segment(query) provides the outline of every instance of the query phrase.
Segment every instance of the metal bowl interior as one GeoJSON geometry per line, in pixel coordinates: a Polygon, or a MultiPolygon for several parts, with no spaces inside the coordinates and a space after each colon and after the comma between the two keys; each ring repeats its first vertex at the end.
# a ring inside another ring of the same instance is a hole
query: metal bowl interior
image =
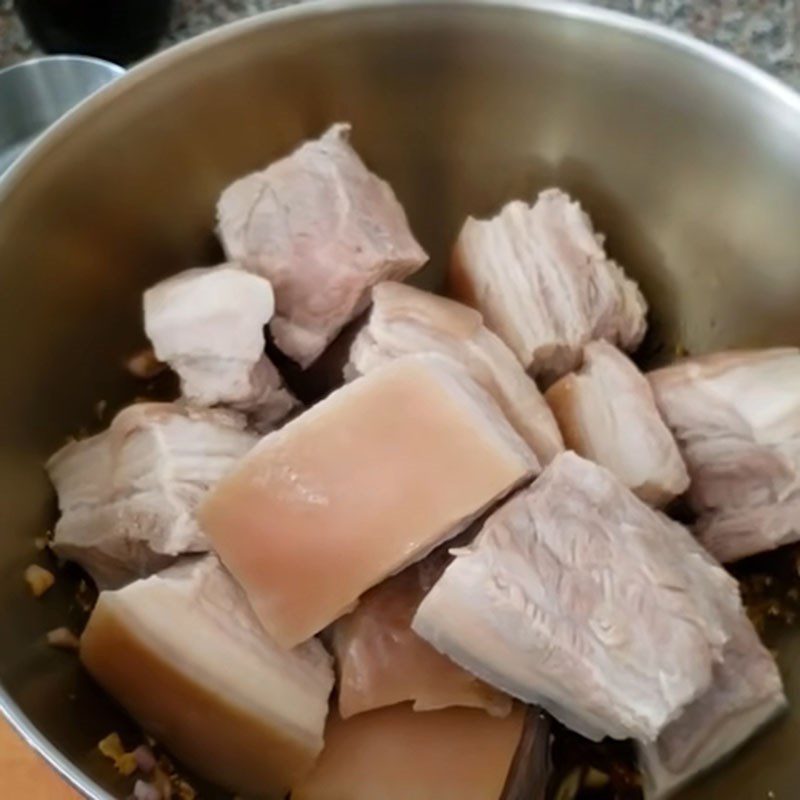
{"type": "MultiPolygon", "coordinates": [[[[147,62],[83,106],[39,141],[0,188],[0,483],[0,705],[37,748],[92,798],[123,797],[124,788],[93,748],[108,731],[130,729],[118,711],[79,671],[73,657],[49,650],[41,639],[46,630],[74,618],[74,581],[64,577],[41,602],[32,601],[21,578],[24,567],[37,556],[31,543],[52,521],[52,500],[41,462],[68,435],[95,426],[98,400],[114,411],[137,390],[122,368],[122,358],[141,344],[140,290],[163,275],[219,257],[212,235],[215,198],[230,179],[264,164],[336,119],[353,121],[355,144],[372,166],[393,184],[433,262],[423,279],[435,286],[456,230],[467,214],[487,214],[512,197],[529,197],[539,188],[558,183],[581,199],[607,238],[610,251],[641,283],[652,305],[651,358],[666,357],[679,344],[697,352],[742,345],[800,344],[800,100],[792,92],[737,60],[662,30],[607,12],[562,3],[413,1],[399,3],[348,2],[296,8],[225,28],[147,62]]],[[[795,709],[723,768],[685,793],[686,798],[730,797],[745,800],[796,796],[800,715],[795,709]]],[[[787,635],[779,648],[790,697],[800,702],[799,640],[787,635]]]]}

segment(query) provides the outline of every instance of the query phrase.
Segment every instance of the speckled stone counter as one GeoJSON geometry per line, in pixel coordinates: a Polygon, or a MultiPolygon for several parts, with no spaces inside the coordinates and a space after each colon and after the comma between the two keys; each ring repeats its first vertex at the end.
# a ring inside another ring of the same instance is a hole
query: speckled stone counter
{"type": "MultiPolygon", "coordinates": [[[[609,7],[662,23],[728,49],[757,64],[800,89],[800,0],[598,0],[595,4],[609,7]]],[[[164,42],[165,46],[230,21],[290,3],[294,0],[178,0],[171,31],[164,42]]],[[[0,0],[0,67],[37,53],[12,11],[12,0],[0,0]]]]}

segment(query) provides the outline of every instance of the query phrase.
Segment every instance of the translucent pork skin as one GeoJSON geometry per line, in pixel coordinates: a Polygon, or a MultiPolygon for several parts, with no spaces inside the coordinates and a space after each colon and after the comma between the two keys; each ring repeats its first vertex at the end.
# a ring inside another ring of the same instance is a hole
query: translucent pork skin
{"type": "Polygon", "coordinates": [[[377,708],[411,700],[415,711],[426,711],[455,706],[482,708],[495,716],[504,716],[511,712],[512,699],[482,682],[438,652],[411,630],[411,622],[419,604],[447,564],[446,554],[439,551],[375,587],[361,597],[356,610],[333,623],[332,639],[338,674],[338,709],[343,719],[377,708]]]}
{"type": "Polygon", "coordinates": [[[516,707],[509,716],[502,719],[491,717],[481,710],[456,708],[424,712],[413,711],[410,704],[402,704],[358,715],[346,721],[331,713],[325,735],[326,746],[312,773],[297,785],[292,793],[292,800],[496,800],[501,797],[508,772],[522,734],[525,714],[521,707],[516,707]]]}
{"type": "Polygon", "coordinates": [[[282,646],[291,647],[319,631],[347,611],[365,590],[424,556],[468,525],[480,512],[538,471],[536,458],[503,417],[493,400],[454,361],[431,355],[402,358],[342,388],[276,432],[264,438],[208,496],[200,511],[201,524],[220,556],[244,588],[261,623],[282,646]]]}
{"type": "Polygon", "coordinates": [[[190,560],[119,590],[102,592],[81,640],[80,658],[90,673],[145,729],[200,775],[236,793],[273,800],[283,798],[290,787],[310,770],[323,745],[323,728],[334,678],[330,658],[315,639],[290,652],[279,649],[260,628],[239,588],[213,556],[190,560]]]}

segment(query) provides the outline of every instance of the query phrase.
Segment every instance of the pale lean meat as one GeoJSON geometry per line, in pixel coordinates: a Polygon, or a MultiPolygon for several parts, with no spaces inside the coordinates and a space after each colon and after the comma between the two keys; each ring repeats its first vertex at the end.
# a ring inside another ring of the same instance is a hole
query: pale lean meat
{"type": "Polygon", "coordinates": [[[546,398],[555,414],[568,447],[582,456],[607,468],[640,498],[652,505],[662,506],[684,492],[689,486],[689,477],[675,441],[659,413],[648,381],[626,355],[605,341],[594,341],[584,348],[582,365],[579,371],[564,376],[547,391],[546,398]]]}
{"type": "Polygon", "coordinates": [[[644,781],[645,797],[649,800],[661,800],[671,795],[687,782],[731,754],[766,724],[786,708],[786,701],[779,672],[773,658],[762,644],[746,615],[742,613],[723,655],[723,661],[714,667],[714,675],[711,687],[664,730],[655,744],[639,745],[639,759],[644,781]]]}
{"type": "Polygon", "coordinates": [[[532,206],[518,200],[506,204],[494,218],[487,220],[467,219],[455,244],[450,273],[450,287],[454,297],[480,310],[488,327],[495,331],[513,350],[526,369],[550,382],[579,365],[582,347],[593,339],[605,339],[628,351],[636,348],[645,334],[646,304],[637,286],[605,252],[602,237],[595,233],[590,220],[578,203],[558,188],[543,191],[532,206]]]}
{"type": "Polygon", "coordinates": [[[514,354],[500,338],[485,327],[479,312],[454,301],[403,284],[386,281],[375,286],[372,292],[372,307],[369,318],[352,345],[349,362],[345,370],[346,378],[364,374],[402,355],[430,352],[446,355],[463,364],[478,383],[491,394],[515,429],[536,454],[542,464],[549,463],[565,446],[554,418],[533,379],[528,376],[514,354]]]}
{"type": "Polygon", "coordinates": [[[411,630],[411,622],[419,604],[447,564],[446,553],[438,552],[375,587],[361,597],[355,610],[335,622],[332,628],[332,640],[338,675],[338,710],[343,719],[378,708],[412,700],[414,711],[428,711],[454,706],[482,708],[497,717],[510,714],[512,701],[509,697],[482,682],[438,652],[411,630]]]}
{"type": "Polygon", "coordinates": [[[350,609],[367,589],[418,560],[463,529],[485,509],[539,471],[536,457],[509,425],[490,396],[474,383],[460,365],[438,355],[403,357],[343,387],[277,431],[265,437],[209,495],[200,510],[201,523],[219,555],[245,589],[261,623],[282,646],[291,646],[318,632],[350,609]]]}
{"type": "Polygon", "coordinates": [[[264,328],[273,316],[274,306],[273,292],[268,280],[243,270],[235,264],[224,264],[215,267],[190,269],[156,284],[144,293],[144,325],[158,359],[169,364],[180,377],[183,396],[191,403],[203,406],[228,406],[252,415],[260,427],[268,427],[286,417],[299,404],[284,385],[279,372],[265,354],[264,328]]]}
{"type": "Polygon", "coordinates": [[[499,800],[523,730],[525,712],[518,707],[507,717],[499,719],[475,709],[451,708],[437,711],[417,712],[408,704],[401,704],[358,715],[346,721],[331,712],[325,735],[325,747],[312,773],[297,785],[292,793],[292,800],[499,800]]]}
{"type": "Polygon", "coordinates": [[[52,549],[61,557],[81,564],[101,588],[114,587],[164,567],[180,554],[209,550],[209,543],[197,524],[194,511],[205,494],[259,439],[244,429],[245,421],[240,415],[219,410],[195,409],[168,403],[145,403],[132,405],[119,413],[105,432],[67,445],[51,457],[46,467],[58,495],[61,516],[55,527],[52,549]]]}
{"type": "Polygon", "coordinates": [[[800,351],[794,348],[720,353],[686,360],[648,374],[659,409],[676,437],[691,477],[689,500],[699,519],[695,529],[700,541],[719,561],[728,562],[800,540],[800,351]]]}
{"type": "Polygon", "coordinates": [[[308,773],[323,746],[323,733],[334,676],[330,658],[318,640],[313,639],[292,650],[281,649],[263,632],[239,587],[213,555],[187,561],[116,591],[102,592],[81,640],[80,658],[91,674],[130,714],[148,732],[198,774],[232,792],[256,798],[283,798],[290,787],[308,773]]]}
{"type": "Polygon", "coordinates": [[[592,739],[634,737],[651,742],[693,700],[709,688],[713,670],[730,638],[731,621],[741,608],[735,581],[704,552],[686,529],[641,502],[607,470],[568,452],[557,457],[530,488],[520,492],[489,517],[474,543],[460,552],[422,602],[412,624],[416,632],[463,667],[490,684],[529,703],[540,705],[569,727],[592,739]]]}
{"type": "Polygon", "coordinates": [[[304,367],[314,361],[348,321],[368,307],[370,287],[382,279],[403,279],[425,264],[427,256],[414,238],[402,208],[389,185],[369,171],[349,142],[349,124],[335,124],[319,139],[306,142],[294,152],[263,170],[238,180],[224,191],[218,203],[218,229],[228,258],[269,279],[275,292],[276,314],[270,325],[277,347],[304,367]]]}

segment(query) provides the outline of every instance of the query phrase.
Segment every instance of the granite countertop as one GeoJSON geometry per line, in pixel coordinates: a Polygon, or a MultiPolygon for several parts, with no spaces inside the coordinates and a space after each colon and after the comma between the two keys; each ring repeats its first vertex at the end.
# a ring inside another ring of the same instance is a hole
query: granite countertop
{"type": "MultiPolygon", "coordinates": [[[[605,6],[657,21],[723,47],[755,63],[800,89],[800,2],[796,0],[647,0],[594,0],[593,4],[605,6]]],[[[298,0],[176,0],[176,11],[170,32],[164,42],[165,46],[235,19],[288,4],[298,0]]],[[[12,11],[12,0],[0,0],[0,67],[37,53],[12,11]]]]}

